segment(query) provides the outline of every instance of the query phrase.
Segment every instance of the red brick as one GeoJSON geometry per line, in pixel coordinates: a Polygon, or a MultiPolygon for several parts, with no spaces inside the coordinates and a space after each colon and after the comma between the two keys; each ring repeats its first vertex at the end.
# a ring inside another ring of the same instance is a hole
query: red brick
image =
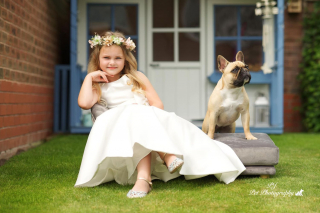
{"type": "Polygon", "coordinates": [[[15,147],[24,145],[30,143],[45,139],[48,135],[49,132],[50,134],[50,131],[46,130],[43,131],[35,132],[10,138],[4,140],[0,140],[0,152],[3,151],[14,148],[15,147]]]}
{"type": "Polygon", "coordinates": [[[16,126],[12,127],[4,128],[0,129],[0,140],[7,138],[15,137],[20,135],[24,135],[33,132],[42,131],[40,130],[47,129],[45,128],[50,126],[45,123],[47,122],[36,122],[38,123],[33,123],[29,124],[16,126]]]}
{"type": "Polygon", "coordinates": [[[293,131],[293,132],[302,130],[302,125],[300,113],[297,109],[301,106],[300,96],[299,91],[299,82],[297,76],[301,71],[299,66],[301,62],[302,40],[303,30],[302,23],[303,17],[303,13],[297,14],[289,14],[286,10],[284,14],[285,15],[284,44],[284,83],[284,131],[287,132],[293,131]]]}

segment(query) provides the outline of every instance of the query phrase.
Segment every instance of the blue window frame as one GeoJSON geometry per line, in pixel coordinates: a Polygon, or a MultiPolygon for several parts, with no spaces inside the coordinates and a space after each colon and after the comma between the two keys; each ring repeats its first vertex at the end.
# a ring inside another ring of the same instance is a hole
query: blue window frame
{"type": "MultiPolygon", "coordinates": [[[[217,51],[217,44],[222,43],[220,42],[226,41],[232,45],[232,42],[236,47],[236,51],[234,52],[232,57],[235,57],[236,52],[243,50],[243,44],[246,42],[252,42],[256,41],[256,43],[261,42],[261,66],[263,63],[262,38],[262,21],[261,17],[256,17],[258,21],[261,20],[261,33],[253,33],[256,35],[244,35],[243,30],[244,27],[242,21],[242,17],[241,10],[255,9],[255,6],[247,5],[215,5],[213,9],[215,15],[218,10],[224,9],[222,8],[227,8],[232,11],[231,15],[233,15],[234,19],[235,30],[232,33],[228,32],[229,35],[218,35],[215,32],[214,39],[214,47],[213,47],[215,58],[213,59],[214,67],[213,73],[207,78],[213,83],[217,83],[221,77],[221,73],[217,70],[216,59],[217,55],[222,54],[217,51]]],[[[271,84],[271,74],[264,74],[259,68],[259,71],[251,72],[252,78],[250,84],[271,84]]],[[[219,27],[218,21],[214,18],[214,31],[217,32],[217,27],[219,27]]],[[[246,55],[244,51],[245,58],[246,60],[246,55]]],[[[227,60],[231,60],[228,57],[227,60]]],[[[250,70],[250,65],[249,68],[250,70]]]]}

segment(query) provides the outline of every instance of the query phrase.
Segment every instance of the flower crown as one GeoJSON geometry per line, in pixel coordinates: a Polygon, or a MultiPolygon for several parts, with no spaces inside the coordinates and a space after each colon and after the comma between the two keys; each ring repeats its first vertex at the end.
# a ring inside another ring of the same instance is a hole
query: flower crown
{"type": "Polygon", "coordinates": [[[124,45],[125,45],[126,49],[130,50],[130,51],[134,50],[136,46],[134,42],[130,39],[130,37],[127,39],[125,39],[121,37],[117,37],[113,35],[111,36],[101,36],[96,34],[95,36],[91,38],[88,42],[89,42],[91,48],[95,47],[96,45],[100,45],[105,46],[103,45],[110,46],[113,44],[115,44],[119,46],[124,45]]]}

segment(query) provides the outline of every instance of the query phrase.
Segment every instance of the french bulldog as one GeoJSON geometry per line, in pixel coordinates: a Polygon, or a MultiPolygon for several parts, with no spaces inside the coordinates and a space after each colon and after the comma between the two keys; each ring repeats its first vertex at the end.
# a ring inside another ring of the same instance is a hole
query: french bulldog
{"type": "Polygon", "coordinates": [[[245,136],[247,140],[254,140],[258,139],[251,134],[249,126],[250,119],[249,108],[249,99],[245,89],[244,85],[249,83],[251,79],[251,76],[249,72],[248,67],[244,62],[244,56],[240,50],[236,56],[236,61],[232,62],[228,62],[224,57],[220,55],[217,58],[219,72],[222,72],[222,76],[215,87],[209,99],[208,108],[202,127],[203,132],[213,139],[215,132],[224,133],[235,133],[235,122],[241,114],[241,119],[244,130],[245,136]]]}

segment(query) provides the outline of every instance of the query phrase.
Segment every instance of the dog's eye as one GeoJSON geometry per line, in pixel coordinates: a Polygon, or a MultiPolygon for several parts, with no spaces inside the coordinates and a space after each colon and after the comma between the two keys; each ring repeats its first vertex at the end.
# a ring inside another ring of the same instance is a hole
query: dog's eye
{"type": "Polygon", "coordinates": [[[239,69],[240,68],[236,67],[230,72],[235,73],[237,73],[239,69]]]}
{"type": "Polygon", "coordinates": [[[249,66],[247,65],[244,66],[246,67],[244,68],[249,69],[249,66]]]}

